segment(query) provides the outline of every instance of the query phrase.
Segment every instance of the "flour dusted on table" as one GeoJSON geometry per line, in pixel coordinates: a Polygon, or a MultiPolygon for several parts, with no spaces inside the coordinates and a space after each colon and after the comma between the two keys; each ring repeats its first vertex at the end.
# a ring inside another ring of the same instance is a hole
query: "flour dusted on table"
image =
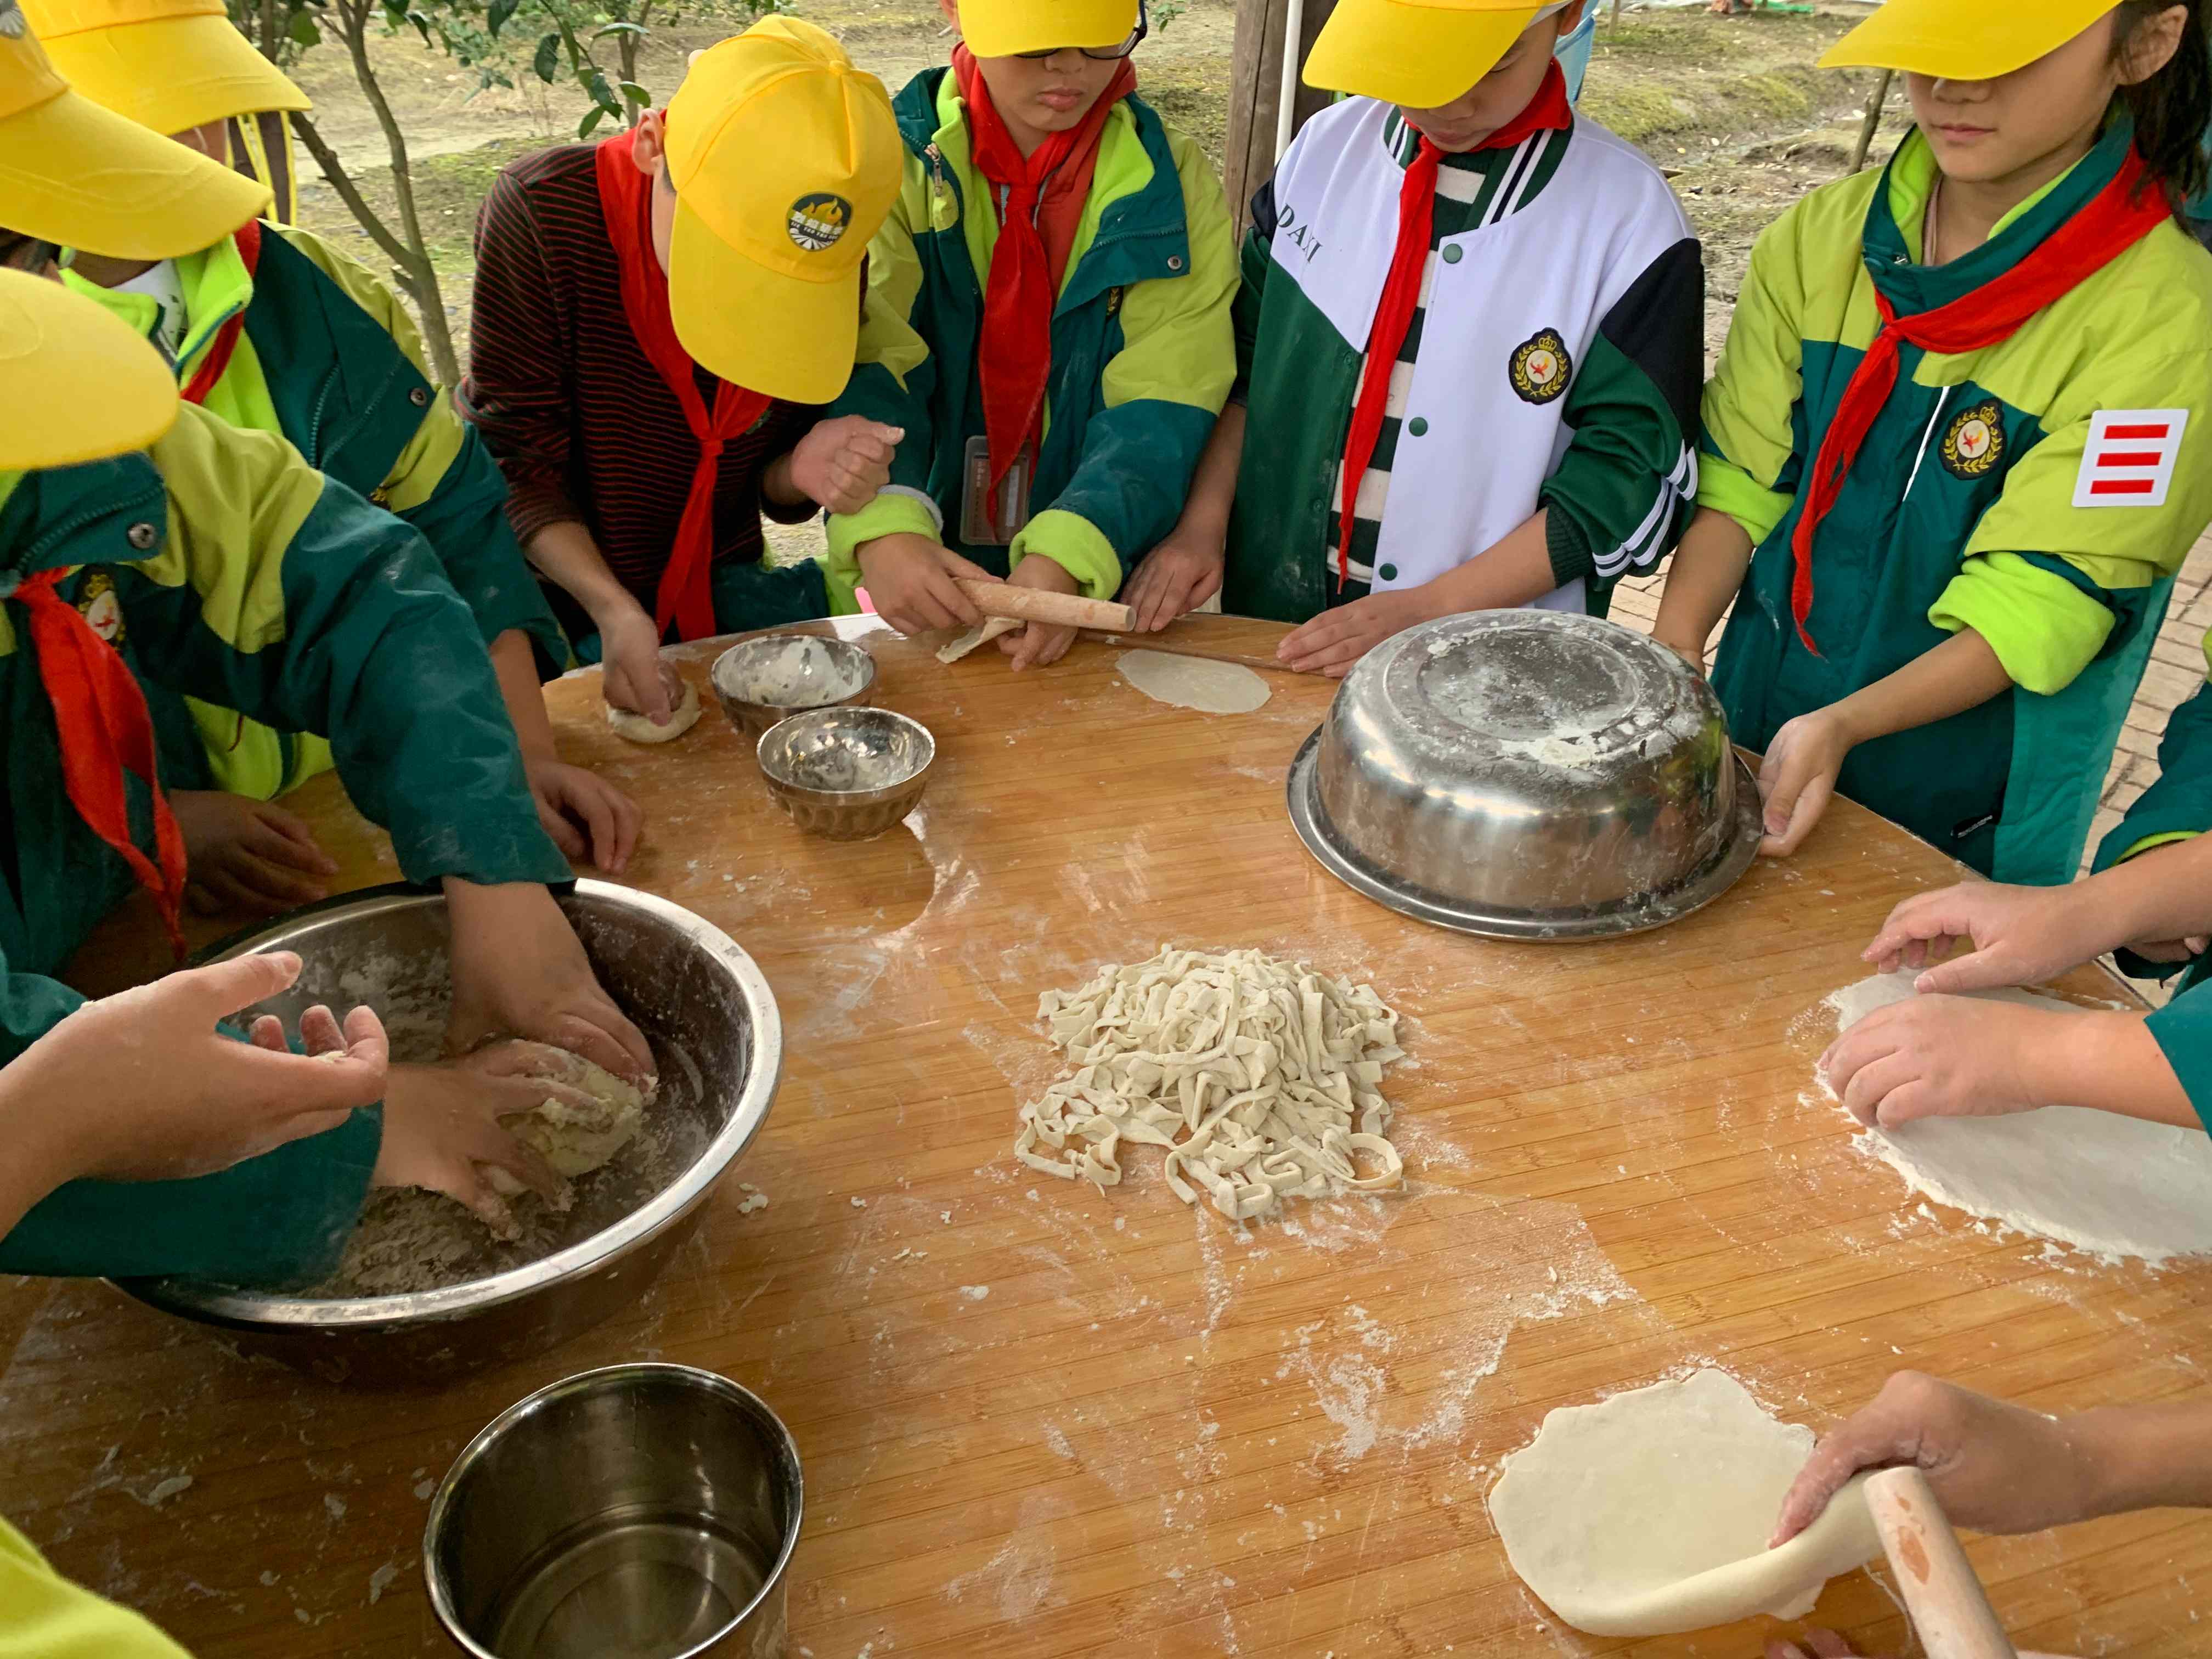
{"type": "Polygon", "coordinates": [[[1087,1179],[1103,1189],[1122,1178],[1117,1154],[1122,1141],[1166,1147],[1165,1178],[1180,1200],[1195,1204],[1202,1193],[1225,1216],[1238,1220],[1271,1216],[1285,1199],[1396,1187],[1403,1163],[1387,1136],[1392,1110],[1378,1090],[1384,1066],[1404,1056],[1395,1040],[1396,1016],[1369,986],[1352,986],[1251,950],[1212,955],[1165,947],[1142,964],[1107,966],[1079,991],[1045,993],[1037,1016],[1079,1070],[1022,1108],[1015,1153],[1028,1166],[1065,1179],[1087,1179]],[[1353,1155],[1371,1159],[1374,1172],[1362,1176],[1353,1155]]]}

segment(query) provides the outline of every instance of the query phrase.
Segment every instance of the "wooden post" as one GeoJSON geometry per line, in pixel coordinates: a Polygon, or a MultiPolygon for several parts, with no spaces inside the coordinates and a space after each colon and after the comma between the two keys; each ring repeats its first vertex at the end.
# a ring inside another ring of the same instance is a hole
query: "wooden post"
{"type": "MultiPolygon", "coordinates": [[[[1249,222],[1249,198],[1273,173],[1279,121],[1283,27],[1288,4],[1303,5],[1302,39],[1308,52],[1333,8],[1334,0],[1240,0],[1233,52],[1232,81],[1224,159],[1224,180],[1240,237],[1249,222]]],[[[1294,108],[1294,119],[1299,125],[1327,105],[1330,95],[1300,85],[1294,108]]]]}
{"type": "Polygon", "coordinates": [[[1884,70],[1869,102],[1852,157],[1850,170],[1853,174],[1863,168],[1880,126],[1885,104],[1893,80],[1893,71],[1884,70]]]}

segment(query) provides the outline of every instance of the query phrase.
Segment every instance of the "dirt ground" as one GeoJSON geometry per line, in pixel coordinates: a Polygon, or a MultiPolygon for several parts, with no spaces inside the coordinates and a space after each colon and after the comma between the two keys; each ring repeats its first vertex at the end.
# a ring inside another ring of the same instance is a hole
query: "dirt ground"
{"type": "MultiPolygon", "coordinates": [[[[1812,16],[1777,13],[1722,19],[1699,10],[1626,11],[1619,21],[1601,21],[1582,108],[1643,149],[1669,173],[1705,246],[1709,279],[1709,344],[1717,346],[1757,231],[1799,194],[1844,170],[1871,81],[1863,74],[1817,70],[1814,61],[1866,8],[1825,3],[1812,16]]],[[[517,89],[476,92],[476,75],[423,46],[411,32],[378,42],[372,58],[410,146],[421,204],[459,343],[465,341],[474,210],[496,170],[520,153],[572,138],[580,101],[568,87],[546,88],[524,71],[517,89]]],[[[1144,95],[1218,157],[1224,139],[1235,20],[1234,0],[1191,0],[1142,47],[1138,59],[1144,95]]],[[[933,0],[800,0],[798,14],[836,33],[856,60],[896,88],[919,70],[945,62],[951,42],[933,0]]],[[[380,205],[392,199],[384,142],[342,52],[328,44],[310,53],[296,71],[324,131],[380,205]]],[[[684,55],[729,33],[732,22],[707,19],[654,33],[644,52],[641,82],[663,97],[680,78],[684,55]]],[[[379,266],[378,252],[311,167],[301,204],[303,221],[379,266]]],[[[1903,127],[1893,106],[1877,157],[1903,127]]]]}

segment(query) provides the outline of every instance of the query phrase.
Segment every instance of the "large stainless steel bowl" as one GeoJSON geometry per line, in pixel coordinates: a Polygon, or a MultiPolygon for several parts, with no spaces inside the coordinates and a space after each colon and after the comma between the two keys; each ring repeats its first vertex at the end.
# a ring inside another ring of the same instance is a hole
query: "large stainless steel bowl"
{"type": "MultiPolygon", "coordinates": [[[[562,903],[605,987],[652,1042],[662,1085],[653,1115],[678,1140],[677,1170],[657,1191],[621,1195],[619,1212],[553,1254],[475,1280],[409,1294],[345,1298],[273,1292],[181,1279],[124,1280],[125,1291],[163,1310],[235,1334],[240,1344],[336,1382],[424,1383],[545,1350],[636,1301],[690,1232],[707,1195],[736,1164],[765,1121],[781,1075],[781,1036],[778,1010],[766,980],[748,954],[724,933],[665,899],[607,883],[584,879],[562,903]]],[[[445,901],[403,886],[340,896],[214,947],[206,961],[281,949],[299,952],[307,965],[295,987],[256,1009],[294,1020],[308,1005],[375,1001],[392,1030],[397,1057],[433,1058],[449,992],[445,901]]]]}
{"type": "Polygon", "coordinates": [[[1345,678],[1327,719],[1292,763],[1289,809],[1304,842],[1324,866],[1356,889],[1401,913],[1460,931],[1498,938],[1559,940],[1611,937],[1665,925],[1717,898],[1749,866],[1761,836],[1756,786],[1729,744],[1723,713],[1709,686],[1674,653],[1644,636],[1589,616],[1536,611],[1469,613],[1419,625],[1372,649],[1345,678]]]}

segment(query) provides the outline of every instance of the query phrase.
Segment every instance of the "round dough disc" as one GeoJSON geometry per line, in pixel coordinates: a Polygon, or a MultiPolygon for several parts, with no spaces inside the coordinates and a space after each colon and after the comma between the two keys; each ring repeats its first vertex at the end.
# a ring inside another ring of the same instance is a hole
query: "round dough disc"
{"type": "Polygon", "coordinates": [[[1121,654],[1115,664],[1121,677],[1142,693],[1159,702],[1208,714],[1251,713],[1267,703],[1271,694],[1267,682],[1252,670],[1237,665],[1146,650],[1131,650],[1121,654]]]}
{"type": "Polygon", "coordinates": [[[617,735],[635,744],[659,744],[671,742],[686,733],[699,719],[702,709],[696,689],[686,680],[681,698],[666,725],[657,725],[646,715],[606,705],[606,717],[609,726],[617,735]]]}
{"type": "Polygon", "coordinates": [[[1600,1636],[1643,1636],[1688,1632],[1765,1613],[1789,1620],[1811,1611],[1826,1579],[1855,1568],[1881,1552],[1880,1540],[1856,1480],[1838,1493],[1813,1527],[1777,1550],[1765,1547],[1783,1499],[1815,1443],[1811,1430],[1774,1419],[1727,1373],[1710,1369],[1585,1406],[1554,1408],[1528,1446],[1507,1456],[1487,1505],[1515,1571],[1553,1612],[1574,1627],[1600,1636]]]}

